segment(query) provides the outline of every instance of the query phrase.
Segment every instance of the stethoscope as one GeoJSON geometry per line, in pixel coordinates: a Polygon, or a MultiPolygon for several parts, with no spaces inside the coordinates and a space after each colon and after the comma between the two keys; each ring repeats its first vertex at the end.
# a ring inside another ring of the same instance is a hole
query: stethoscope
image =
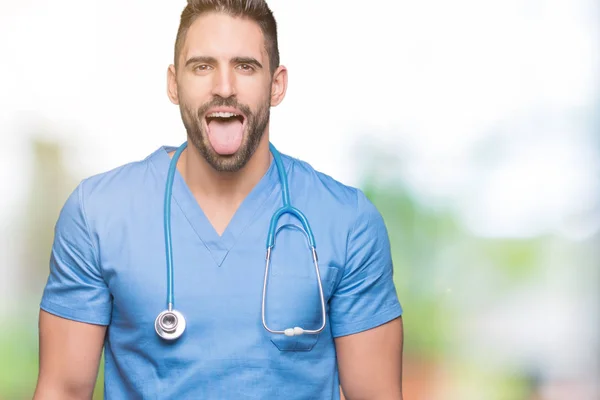
{"type": "MultiPolygon", "coordinates": [[[[299,210],[291,205],[287,177],[280,155],[274,146],[269,144],[278,172],[282,194],[283,206],[276,211],[271,218],[266,245],[266,262],[262,294],[262,303],[261,310],[263,327],[269,332],[275,334],[283,334],[287,336],[296,336],[304,334],[319,334],[326,326],[326,313],[325,302],[320,274],[314,237],[306,216],[299,210]],[[267,324],[265,315],[266,295],[271,253],[275,243],[276,229],[279,218],[285,214],[291,214],[300,220],[309,244],[316,273],[321,305],[321,326],[317,329],[312,330],[299,327],[288,328],[281,330],[270,329],[267,324]]],[[[167,278],[167,309],[159,314],[155,321],[155,330],[160,337],[166,340],[176,340],[185,332],[186,322],[182,313],[174,308],[173,255],[171,229],[171,202],[173,182],[178,160],[182,152],[188,146],[186,141],[177,150],[171,160],[168,172],[166,183],[164,206],[164,232],[166,252],[167,278]]]]}

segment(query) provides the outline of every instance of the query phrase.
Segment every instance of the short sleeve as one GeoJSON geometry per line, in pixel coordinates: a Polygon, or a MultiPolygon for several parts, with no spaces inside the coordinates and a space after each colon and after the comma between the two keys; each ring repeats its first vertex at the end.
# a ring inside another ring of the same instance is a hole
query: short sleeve
{"type": "Polygon", "coordinates": [[[109,325],[112,309],[110,292],[102,276],[98,262],[96,249],[92,241],[84,210],[82,182],[68,198],[60,213],[56,224],[53,245],[51,251],[49,276],[42,297],[40,308],[48,312],[64,318],[86,323],[101,325],[109,325]]]}
{"type": "Polygon", "coordinates": [[[388,233],[382,217],[376,208],[367,198],[362,191],[357,190],[358,195],[357,214],[356,220],[348,238],[346,260],[342,278],[330,301],[330,320],[333,337],[338,337],[356,333],[376,327],[392,320],[402,315],[402,310],[393,280],[393,266],[388,233]]]}

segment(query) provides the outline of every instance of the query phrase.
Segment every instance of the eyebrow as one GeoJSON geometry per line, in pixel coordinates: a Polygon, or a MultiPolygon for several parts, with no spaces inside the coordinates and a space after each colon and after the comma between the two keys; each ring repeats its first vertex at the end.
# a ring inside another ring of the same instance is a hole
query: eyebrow
{"type": "MultiPolygon", "coordinates": [[[[231,63],[238,64],[250,64],[255,66],[260,69],[264,68],[259,61],[252,57],[234,57],[231,61],[231,63]]],[[[203,63],[216,64],[217,60],[213,57],[207,56],[196,56],[188,59],[184,65],[189,66],[190,64],[199,63],[203,63]]]]}
{"type": "Polygon", "coordinates": [[[186,61],[185,65],[188,66],[191,64],[198,63],[210,63],[214,64],[218,61],[213,57],[205,56],[196,56],[190,58],[186,61]]]}

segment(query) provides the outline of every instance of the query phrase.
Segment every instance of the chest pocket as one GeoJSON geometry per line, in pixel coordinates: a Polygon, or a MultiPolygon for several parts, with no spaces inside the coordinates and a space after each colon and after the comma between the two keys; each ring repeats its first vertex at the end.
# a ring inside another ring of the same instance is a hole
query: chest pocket
{"type": "MultiPolygon", "coordinates": [[[[302,234],[288,232],[282,236],[283,230],[277,239],[273,253],[266,293],[265,319],[269,329],[281,331],[289,328],[300,327],[306,330],[317,330],[322,324],[321,303],[316,272],[311,253],[302,234]],[[289,242],[290,236],[295,236],[293,244],[289,242]]],[[[319,334],[304,334],[290,337],[283,334],[269,334],[271,342],[281,351],[310,351],[314,347],[318,340],[329,328],[328,320],[324,330],[319,334]]],[[[328,311],[328,302],[338,278],[338,268],[329,265],[325,259],[319,262],[319,271],[321,278],[327,317],[328,311]]]]}

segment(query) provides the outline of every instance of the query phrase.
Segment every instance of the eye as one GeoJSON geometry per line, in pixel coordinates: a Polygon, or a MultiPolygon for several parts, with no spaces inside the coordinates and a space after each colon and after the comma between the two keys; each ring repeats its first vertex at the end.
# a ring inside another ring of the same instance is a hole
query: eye
{"type": "Polygon", "coordinates": [[[239,64],[237,68],[245,72],[250,72],[254,70],[254,67],[252,65],[243,63],[245,64],[239,64]]]}
{"type": "Polygon", "coordinates": [[[198,65],[193,68],[194,71],[201,72],[207,71],[211,69],[211,66],[206,64],[200,64],[202,65],[198,65]]]}

